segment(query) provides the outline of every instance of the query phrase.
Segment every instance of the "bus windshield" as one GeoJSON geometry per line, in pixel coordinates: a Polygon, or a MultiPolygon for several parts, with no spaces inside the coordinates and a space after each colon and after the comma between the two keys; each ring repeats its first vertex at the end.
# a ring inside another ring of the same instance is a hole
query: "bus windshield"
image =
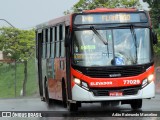
{"type": "Polygon", "coordinates": [[[109,66],[130,65],[136,65],[149,63],[151,59],[152,54],[151,50],[150,37],[150,29],[148,28],[133,28],[134,30],[134,36],[130,27],[126,27],[128,28],[104,29],[100,29],[96,30],[98,34],[92,29],[90,30],[82,30],[74,31],[74,34],[72,39],[73,47],[73,63],[74,65],[90,67],[103,66],[109,66]],[[105,41],[100,40],[100,37],[104,39],[105,41]],[[108,44],[104,44],[104,42],[106,43],[108,44]]]}

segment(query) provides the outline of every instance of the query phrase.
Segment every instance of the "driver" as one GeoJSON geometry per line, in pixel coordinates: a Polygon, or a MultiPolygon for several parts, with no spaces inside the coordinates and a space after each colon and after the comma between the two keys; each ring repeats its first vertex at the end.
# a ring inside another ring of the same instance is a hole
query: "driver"
{"type": "Polygon", "coordinates": [[[135,53],[135,49],[133,49],[135,45],[134,43],[134,39],[130,30],[129,29],[123,30],[125,29],[116,31],[114,35],[115,35],[115,44],[114,42],[115,47],[114,45],[115,51],[115,63],[118,65],[126,65],[133,64],[134,60],[132,59],[136,57],[134,56],[136,52],[135,53]]]}

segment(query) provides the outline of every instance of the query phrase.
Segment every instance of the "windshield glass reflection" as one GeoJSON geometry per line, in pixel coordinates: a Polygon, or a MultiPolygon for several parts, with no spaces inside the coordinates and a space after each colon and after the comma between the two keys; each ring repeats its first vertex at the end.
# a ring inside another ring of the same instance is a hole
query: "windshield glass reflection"
{"type": "Polygon", "coordinates": [[[123,65],[127,65],[144,64],[150,62],[151,50],[149,35],[149,29],[147,28],[135,28],[134,30],[136,39],[134,38],[133,33],[132,33],[130,28],[125,28],[127,29],[119,29],[101,30],[97,30],[98,34],[104,39],[107,44],[104,44],[104,41],[100,40],[100,37],[92,30],[88,30],[76,31],[74,32],[73,43],[73,63],[80,66],[102,66],[123,65]]]}

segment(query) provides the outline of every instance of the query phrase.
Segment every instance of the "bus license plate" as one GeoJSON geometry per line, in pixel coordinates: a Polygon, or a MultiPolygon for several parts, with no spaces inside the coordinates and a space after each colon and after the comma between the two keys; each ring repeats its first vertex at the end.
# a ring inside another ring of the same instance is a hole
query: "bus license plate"
{"type": "Polygon", "coordinates": [[[109,96],[123,96],[123,92],[119,91],[111,91],[110,93],[109,91],[109,96]]]}

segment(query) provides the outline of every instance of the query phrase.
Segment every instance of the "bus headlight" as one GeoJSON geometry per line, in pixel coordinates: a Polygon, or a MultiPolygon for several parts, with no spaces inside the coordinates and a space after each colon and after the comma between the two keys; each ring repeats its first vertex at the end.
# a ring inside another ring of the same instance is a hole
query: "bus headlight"
{"type": "Polygon", "coordinates": [[[76,78],[74,78],[74,82],[79,85],[81,84],[81,83],[80,79],[76,78]]]}
{"type": "Polygon", "coordinates": [[[79,80],[81,79],[75,78],[74,79],[75,84],[76,84],[81,87],[87,90],[89,90],[88,84],[86,82],[79,80]]]}
{"type": "Polygon", "coordinates": [[[154,79],[154,74],[150,74],[147,78],[143,80],[142,84],[142,88],[144,88],[147,84],[151,83],[154,79]]]}
{"type": "Polygon", "coordinates": [[[152,74],[148,76],[148,81],[149,83],[153,81],[154,77],[154,75],[152,74]]]}

